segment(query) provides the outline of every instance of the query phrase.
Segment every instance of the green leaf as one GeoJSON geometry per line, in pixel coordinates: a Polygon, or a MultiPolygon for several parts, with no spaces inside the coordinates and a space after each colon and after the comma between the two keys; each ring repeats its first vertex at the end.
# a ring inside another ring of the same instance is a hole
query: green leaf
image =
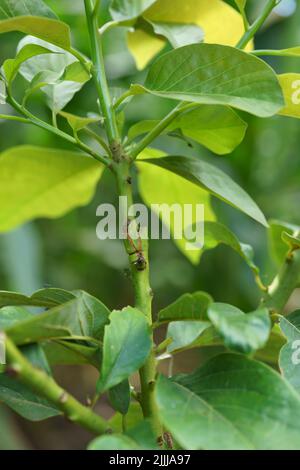
{"type": "Polygon", "coordinates": [[[257,350],[263,348],[266,344],[271,331],[271,320],[267,309],[262,309],[246,314],[234,306],[222,303],[212,303],[208,309],[208,318],[210,319],[217,331],[224,340],[225,345],[230,349],[240,352],[248,354],[252,353],[257,350]]]}
{"type": "Polygon", "coordinates": [[[282,88],[285,101],[285,106],[280,110],[279,114],[290,117],[300,118],[300,74],[292,73],[287,74],[283,74],[278,76],[279,81],[282,88]]]}
{"type": "Polygon", "coordinates": [[[271,220],[269,223],[268,235],[270,251],[272,256],[278,265],[282,264],[286,258],[289,250],[289,247],[283,239],[283,234],[285,233],[289,235],[294,236],[300,231],[300,227],[296,225],[276,220],[271,220]]]}
{"type": "Polygon", "coordinates": [[[15,77],[21,65],[26,61],[33,57],[41,55],[46,54],[52,53],[52,51],[41,46],[34,44],[28,44],[19,50],[15,59],[8,59],[4,62],[3,67],[4,74],[8,84],[11,84],[15,77]]]}
{"type": "Polygon", "coordinates": [[[110,12],[112,16],[115,21],[120,21],[133,19],[139,16],[153,4],[157,0],[132,0],[129,2],[126,0],[112,0],[110,8],[110,12]]]}
{"type": "Polygon", "coordinates": [[[19,31],[25,34],[29,34],[68,50],[71,46],[70,34],[70,30],[68,25],[56,19],[57,17],[47,5],[41,0],[10,0],[0,0],[0,33],[4,33],[14,31],[19,31]]]}
{"type": "MultiPolygon", "coordinates": [[[[145,20],[157,23],[173,23],[191,25],[196,25],[204,31],[205,38],[205,42],[216,44],[225,44],[234,47],[244,32],[244,26],[242,17],[237,11],[225,2],[221,0],[210,0],[209,3],[205,0],[163,0],[157,0],[152,7],[143,14],[145,20]]],[[[133,55],[139,69],[143,69],[165,46],[165,41],[143,29],[137,23],[135,32],[128,33],[128,40],[129,50],[133,55]]],[[[251,50],[253,44],[249,44],[246,50],[251,50]]]]}
{"type": "Polygon", "coordinates": [[[192,24],[187,24],[167,22],[158,22],[148,21],[152,26],[155,33],[159,35],[163,36],[169,41],[173,48],[176,48],[191,44],[197,43],[201,43],[204,38],[204,32],[198,25],[192,24]]]}
{"type": "Polygon", "coordinates": [[[131,395],[129,382],[127,378],[124,381],[113,387],[108,391],[108,396],[110,403],[115,410],[124,415],[128,413],[130,403],[130,399],[131,395]]]}
{"type": "Polygon", "coordinates": [[[172,342],[167,348],[167,352],[172,354],[181,352],[188,349],[212,346],[223,345],[220,337],[212,326],[209,320],[195,321],[176,321],[169,324],[167,332],[167,338],[172,338],[172,342]]]}
{"type": "Polygon", "coordinates": [[[156,391],[156,397],[161,419],[164,425],[168,429],[183,448],[191,450],[197,449],[206,450],[299,450],[300,400],[294,391],[274,370],[263,364],[241,355],[231,354],[222,354],[209,361],[206,365],[190,375],[179,376],[175,383],[160,376],[156,391]]]}
{"type": "Polygon", "coordinates": [[[75,294],[68,291],[62,289],[52,288],[47,288],[36,291],[31,297],[25,295],[13,292],[5,291],[0,291],[0,308],[6,306],[30,306],[45,307],[50,308],[54,306],[59,305],[75,298],[75,294]]]}
{"type": "Polygon", "coordinates": [[[226,174],[219,169],[203,161],[194,159],[188,157],[172,156],[166,156],[168,157],[149,159],[143,161],[160,166],[182,177],[208,191],[215,196],[243,212],[264,226],[268,226],[267,222],[263,214],[256,204],[244,190],[239,186],[226,174]]]}
{"type": "MultiPolygon", "coordinates": [[[[221,155],[230,153],[241,143],[245,136],[247,125],[233,110],[225,106],[211,105],[197,107],[186,112],[177,118],[165,129],[164,133],[168,135],[179,128],[185,136],[205,146],[215,153],[221,155]]],[[[142,121],[136,124],[129,130],[128,137],[131,139],[150,131],[157,125],[159,121],[142,121]]]]}
{"type": "Polygon", "coordinates": [[[144,315],[137,309],[131,307],[127,307],[121,311],[114,311],[110,316],[110,323],[105,329],[103,349],[103,359],[100,377],[97,387],[98,392],[102,393],[120,383],[143,365],[149,354],[151,349],[150,329],[147,321],[144,315]]]}
{"type": "Polygon", "coordinates": [[[203,104],[227,105],[261,117],[269,117],[280,111],[284,105],[283,95],[276,74],[265,62],[240,50],[226,46],[205,44],[197,44],[185,46],[167,53],[158,59],[150,68],[144,87],[133,88],[133,91],[149,93],[166,98],[203,104]]]}
{"type": "Polygon", "coordinates": [[[172,321],[191,320],[207,320],[207,310],[209,306],[213,301],[210,295],[204,292],[196,292],[192,294],[185,294],[180,297],[174,302],[159,312],[158,319],[159,323],[172,321]]]}
{"type": "Polygon", "coordinates": [[[164,210],[160,211],[155,209],[155,204],[156,207],[167,204],[170,208],[175,204],[183,210],[185,204],[191,204],[193,208],[198,204],[203,204],[205,213],[205,221],[211,221],[215,220],[215,216],[212,210],[210,202],[210,196],[208,192],[181,177],[155,165],[144,165],[143,160],[149,158],[158,158],[164,155],[162,152],[152,149],[145,149],[140,156],[137,164],[139,173],[139,190],[143,201],[157,213],[164,223],[166,227],[168,227],[176,245],[192,263],[197,264],[199,261],[201,250],[197,249],[189,250],[189,244],[185,238],[180,237],[176,237],[176,232],[180,232],[192,223],[195,224],[202,221],[203,217],[197,215],[196,211],[193,212],[191,221],[184,220],[183,227],[179,219],[170,216],[170,212],[164,210]],[[160,191],[156,191],[159,184],[160,191]]]}
{"type": "Polygon", "coordinates": [[[74,152],[44,148],[25,146],[20,146],[4,151],[0,156],[0,232],[10,230],[27,221],[40,217],[48,217],[52,218],[59,217],[76,207],[85,205],[92,197],[97,183],[103,171],[99,163],[88,157],[74,152]]]}
{"type": "Polygon", "coordinates": [[[6,329],[7,333],[14,342],[19,345],[43,341],[47,339],[55,339],[69,337],[91,338],[102,339],[104,326],[108,323],[109,311],[99,300],[82,291],[76,298],[68,302],[53,308],[45,312],[18,323],[6,329]]]}
{"type": "Polygon", "coordinates": [[[68,123],[75,133],[83,129],[89,125],[101,121],[101,116],[97,117],[83,117],[61,111],[59,114],[65,118],[68,122],[68,123]]]}
{"type": "Polygon", "coordinates": [[[284,376],[293,386],[300,393],[300,373],[299,369],[300,361],[300,310],[297,310],[286,317],[280,317],[280,328],[284,335],[287,339],[287,343],[283,347],[280,352],[279,363],[280,368],[284,376]]]}
{"type": "Polygon", "coordinates": [[[0,373],[0,400],[21,416],[31,421],[39,421],[47,419],[54,416],[61,415],[60,411],[46,400],[37,396],[21,384],[4,374],[5,373],[0,373]]]}

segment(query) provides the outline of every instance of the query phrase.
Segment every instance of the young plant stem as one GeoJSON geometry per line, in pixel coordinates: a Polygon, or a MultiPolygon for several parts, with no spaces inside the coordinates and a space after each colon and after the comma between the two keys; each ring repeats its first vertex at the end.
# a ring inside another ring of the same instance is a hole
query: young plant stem
{"type": "Polygon", "coordinates": [[[170,113],[163,118],[145,137],[130,150],[130,152],[132,159],[136,159],[140,153],[154,141],[157,137],[161,135],[166,128],[181,114],[189,109],[199,106],[199,104],[195,103],[191,103],[187,104],[185,103],[181,103],[172,109],[170,113]]]}
{"type": "Polygon", "coordinates": [[[103,418],[96,414],[89,408],[85,407],[72,396],[58,385],[53,378],[49,376],[44,372],[35,368],[21,353],[12,341],[6,337],[6,353],[8,364],[7,369],[22,383],[39,395],[45,398],[54,405],[71,421],[83,427],[94,434],[99,435],[104,433],[111,432],[110,426],[103,418]]]}
{"type": "Polygon", "coordinates": [[[7,120],[17,121],[22,123],[31,124],[31,123],[28,119],[21,117],[12,115],[8,115],[0,114],[0,119],[7,120]]]}
{"type": "Polygon", "coordinates": [[[242,37],[237,44],[236,47],[243,50],[254,37],[255,35],[264,23],[272,11],[279,2],[278,0],[268,0],[265,5],[260,15],[255,21],[246,31],[242,37]]]}
{"type": "MultiPolygon", "coordinates": [[[[151,330],[151,337],[153,345],[151,352],[144,366],[140,369],[141,397],[140,401],[144,417],[150,419],[153,430],[158,440],[162,437],[162,427],[159,420],[158,411],[155,399],[155,387],[157,371],[157,364],[154,349],[155,348],[152,330],[152,290],[150,285],[149,272],[148,244],[147,240],[142,240],[142,255],[145,262],[143,269],[139,269],[137,262],[138,253],[134,253],[133,247],[127,236],[124,241],[125,248],[128,255],[131,271],[132,282],[134,291],[136,308],[144,314],[149,324],[149,330],[151,330]]],[[[116,177],[119,196],[127,197],[127,209],[133,202],[133,197],[130,170],[131,166],[130,162],[123,160],[124,162],[114,163],[114,172],[116,177]]],[[[122,215],[122,219],[127,221],[125,229],[127,235],[128,224],[131,220],[128,213],[122,215]]]]}
{"type": "Polygon", "coordinates": [[[262,302],[263,306],[267,307],[271,313],[282,313],[290,297],[294,291],[300,284],[300,250],[298,250],[293,252],[291,256],[286,259],[277,277],[275,278],[262,302]]]}
{"type": "Polygon", "coordinates": [[[98,29],[98,24],[97,15],[94,15],[94,8],[92,0],[84,0],[86,15],[91,47],[91,53],[93,64],[92,72],[96,87],[102,111],[104,116],[108,139],[110,144],[112,144],[119,141],[119,135],[116,118],[109,91],[104,62],[101,36],[98,29]]]}

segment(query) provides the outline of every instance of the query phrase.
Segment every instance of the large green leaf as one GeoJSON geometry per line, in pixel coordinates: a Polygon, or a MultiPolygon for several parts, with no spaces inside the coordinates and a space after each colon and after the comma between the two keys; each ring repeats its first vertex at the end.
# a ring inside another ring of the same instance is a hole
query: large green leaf
{"type": "Polygon", "coordinates": [[[188,320],[207,320],[207,310],[209,306],[213,301],[210,295],[204,292],[196,292],[192,294],[185,294],[168,306],[160,311],[158,315],[158,320],[161,324],[161,322],[177,321],[188,320]]]}
{"type": "Polygon", "coordinates": [[[87,204],[93,195],[97,183],[102,173],[102,167],[92,159],[78,153],[61,150],[26,146],[20,146],[4,151],[0,156],[0,231],[7,231],[25,222],[38,217],[60,217],[75,207],[87,204]]]}
{"type": "Polygon", "coordinates": [[[262,309],[246,314],[234,306],[222,303],[213,303],[208,308],[208,317],[211,321],[220,335],[224,340],[225,345],[230,349],[249,354],[265,346],[269,337],[271,330],[271,322],[268,310],[266,309],[262,309]]]}
{"type": "MultiPolygon", "coordinates": [[[[241,143],[244,138],[247,127],[247,124],[231,109],[227,107],[214,105],[207,105],[192,109],[181,115],[172,122],[163,133],[170,134],[179,128],[185,136],[205,146],[215,153],[221,155],[230,153],[241,143]]],[[[152,119],[152,121],[142,121],[134,125],[129,131],[128,137],[131,139],[146,133],[152,130],[159,122],[152,119]]]]}
{"type": "Polygon", "coordinates": [[[115,21],[120,21],[133,19],[138,17],[157,0],[130,0],[132,1],[124,0],[112,0],[110,8],[111,15],[115,21]]]}
{"type": "Polygon", "coordinates": [[[218,168],[206,162],[187,157],[175,156],[166,156],[168,157],[149,159],[143,161],[160,166],[182,177],[208,191],[213,195],[224,201],[243,212],[264,226],[268,226],[267,222],[262,212],[256,204],[245,191],[226,174],[218,168]]]}
{"type": "Polygon", "coordinates": [[[71,46],[70,35],[70,30],[68,25],[58,20],[56,16],[48,6],[41,0],[0,0],[0,33],[15,31],[19,31],[25,34],[29,34],[45,40],[46,41],[68,50],[71,46]]]}
{"type": "Polygon", "coordinates": [[[186,219],[183,222],[183,228],[180,220],[175,217],[170,217],[169,211],[159,211],[155,209],[155,205],[161,206],[167,204],[169,208],[175,204],[183,210],[185,204],[190,204],[194,208],[198,204],[204,204],[205,221],[215,221],[215,216],[211,207],[209,193],[198,186],[175,174],[168,171],[161,167],[154,165],[145,165],[141,160],[149,158],[158,158],[164,155],[164,153],[153,149],[146,149],[140,156],[137,164],[139,172],[139,190],[143,200],[161,219],[166,227],[168,227],[176,245],[192,263],[196,264],[200,261],[201,249],[188,250],[189,244],[183,237],[179,238],[175,236],[176,232],[184,229],[191,223],[195,224],[203,221],[201,216],[199,219],[194,209],[191,222],[186,219]],[[157,192],[157,185],[161,189],[157,192]]]}
{"type": "Polygon", "coordinates": [[[295,388],[300,393],[300,326],[300,310],[298,310],[285,317],[281,317],[280,322],[280,327],[288,342],[283,347],[280,352],[279,361],[280,368],[284,376],[295,388]]]}
{"type": "Polygon", "coordinates": [[[176,383],[161,377],[158,383],[156,395],[160,416],[163,423],[183,448],[191,450],[195,449],[208,450],[258,450],[300,450],[299,436],[300,428],[300,401],[295,391],[274,370],[263,364],[237,354],[222,354],[212,359],[204,366],[191,375],[178,376],[176,383]]]}
{"type": "Polygon", "coordinates": [[[110,323],[105,329],[103,349],[103,359],[100,377],[97,388],[100,393],[120,383],[141,367],[150,353],[151,347],[150,331],[148,323],[144,315],[138,310],[131,307],[127,307],[121,311],[114,311],[110,316],[110,323]]]}
{"type": "Polygon", "coordinates": [[[99,300],[82,291],[75,299],[51,309],[41,314],[32,317],[7,328],[6,332],[15,343],[21,345],[52,339],[56,339],[70,337],[83,338],[94,338],[98,340],[102,338],[104,326],[108,323],[109,311],[99,300]]]}
{"type": "Polygon", "coordinates": [[[133,86],[133,93],[148,92],[163,97],[183,101],[195,102],[201,104],[209,104],[228,105],[235,108],[240,109],[261,117],[267,117],[276,114],[284,105],[282,91],[275,73],[265,62],[240,50],[226,46],[205,44],[187,45],[167,53],[158,59],[151,67],[144,86],[133,86]]]}

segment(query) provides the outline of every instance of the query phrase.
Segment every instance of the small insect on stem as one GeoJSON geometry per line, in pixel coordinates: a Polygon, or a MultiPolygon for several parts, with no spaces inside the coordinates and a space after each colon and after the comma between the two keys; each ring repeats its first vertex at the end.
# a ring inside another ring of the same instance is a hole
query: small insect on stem
{"type": "Polygon", "coordinates": [[[131,256],[136,255],[136,260],[131,263],[136,267],[137,271],[143,271],[145,270],[147,266],[147,262],[144,256],[143,251],[142,240],[140,234],[140,228],[139,226],[137,230],[139,235],[138,240],[138,245],[136,246],[134,242],[129,233],[128,228],[130,223],[128,220],[127,229],[127,238],[134,251],[128,253],[130,257],[131,256]]]}

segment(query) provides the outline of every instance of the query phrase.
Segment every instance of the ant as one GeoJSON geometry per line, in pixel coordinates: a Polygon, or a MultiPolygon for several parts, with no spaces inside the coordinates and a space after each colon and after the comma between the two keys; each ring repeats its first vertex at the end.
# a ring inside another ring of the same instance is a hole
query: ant
{"type": "MultiPolygon", "coordinates": [[[[128,226],[127,228],[127,238],[131,246],[133,247],[134,251],[129,253],[128,252],[129,256],[136,255],[137,255],[137,259],[131,263],[135,265],[135,266],[138,271],[143,271],[145,270],[147,266],[147,262],[144,256],[143,251],[142,240],[140,236],[139,235],[138,242],[138,246],[137,248],[133,240],[130,236],[128,232],[128,226]]],[[[140,228],[138,228],[138,233],[140,232],[140,228]]],[[[129,223],[128,221],[128,225],[129,227],[129,223]]]]}

